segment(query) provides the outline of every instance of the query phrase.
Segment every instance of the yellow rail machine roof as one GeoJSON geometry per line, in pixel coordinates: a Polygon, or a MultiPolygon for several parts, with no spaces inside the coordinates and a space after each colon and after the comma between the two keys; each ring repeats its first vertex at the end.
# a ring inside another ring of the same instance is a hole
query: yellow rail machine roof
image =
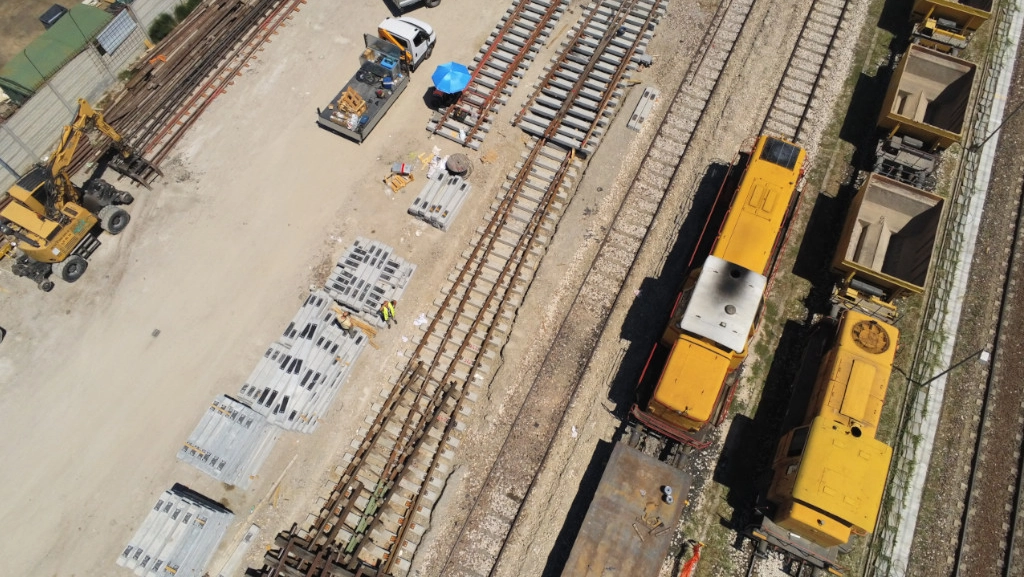
{"type": "Polygon", "coordinates": [[[743,352],[756,320],[758,311],[767,283],[767,277],[710,255],[702,268],[679,325],[683,332],[673,347],[653,396],[650,410],[658,416],[678,422],[673,416],[681,416],[690,422],[678,423],[692,428],[709,420],[731,365],[733,355],[743,352]]]}
{"type": "Polygon", "coordinates": [[[800,175],[806,154],[802,148],[774,137],[763,136],[758,139],[725,221],[712,251],[712,255],[765,275],[787,213],[795,197],[795,188],[800,175]]]}
{"type": "Polygon", "coordinates": [[[815,391],[809,406],[805,422],[818,415],[826,417],[846,428],[858,427],[865,436],[874,437],[883,407],[899,337],[899,329],[852,310],[846,312],[839,326],[836,342],[826,358],[819,373],[815,391]]]}
{"type": "Polygon", "coordinates": [[[893,449],[882,442],[839,425],[827,417],[816,417],[808,427],[795,430],[786,455],[791,455],[799,450],[799,437],[804,430],[807,436],[797,459],[783,459],[777,463],[773,498],[779,505],[774,520],[776,524],[824,547],[830,547],[847,543],[852,533],[862,534],[874,531],[893,449]]]}

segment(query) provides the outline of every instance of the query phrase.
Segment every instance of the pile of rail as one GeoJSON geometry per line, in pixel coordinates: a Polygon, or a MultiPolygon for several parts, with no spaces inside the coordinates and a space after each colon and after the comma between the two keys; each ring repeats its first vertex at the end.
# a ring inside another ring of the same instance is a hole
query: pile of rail
{"type": "Polygon", "coordinates": [[[241,396],[251,403],[254,410],[265,416],[269,422],[284,429],[310,433],[314,431],[350,372],[354,363],[365,347],[368,338],[359,331],[344,331],[338,323],[333,301],[326,292],[318,290],[311,293],[281,337],[269,347],[241,389],[241,396]]]}
{"type": "Polygon", "coordinates": [[[467,197],[472,186],[461,177],[451,175],[444,171],[440,171],[430,179],[408,209],[408,213],[443,231],[447,231],[467,197]]]}
{"type": "Polygon", "coordinates": [[[455,104],[447,108],[428,123],[427,130],[476,150],[478,150],[491,126],[492,116],[505,104],[568,4],[568,0],[515,0],[477,54],[470,82],[455,104]]]}
{"type": "MultiPolygon", "coordinates": [[[[401,376],[380,394],[384,400],[354,454],[344,457],[344,472],[311,524],[277,536],[277,550],[266,554],[263,575],[341,576],[375,567],[375,573],[407,576],[412,560],[452,464],[451,460],[461,441],[462,420],[489,379],[515,320],[516,314],[561,214],[568,203],[583,164],[573,151],[555,141],[564,118],[573,112],[572,99],[566,99],[543,137],[534,140],[492,205],[491,212],[442,290],[424,336],[413,349],[402,354],[411,360],[401,376]]],[[[649,31],[664,5],[636,0],[618,5],[611,1],[600,6],[616,25],[608,27],[599,46],[608,46],[620,27],[649,31]],[[632,14],[645,9],[652,11],[635,24],[632,14]]],[[[592,80],[584,73],[565,92],[577,95],[592,80]]],[[[621,69],[611,71],[611,78],[622,78],[630,58],[617,58],[621,69]]],[[[604,58],[603,49],[592,51],[594,61],[604,58]]],[[[646,34],[628,34],[627,38],[640,42],[646,34]]],[[[625,52],[633,54],[637,45],[630,45],[625,52]]],[[[611,95],[598,101],[612,101],[611,95]]]]}
{"type": "MultiPolygon", "coordinates": [[[[222,93],[266,41],[305,0],[228,0],[223,2],[203,2],[150,53],[150,58],[133,69],[125,91],[104,110],[106,120],[125,138],[126,142],[157,166],[165,159],[175,144],[216,96],[222,93]]],[[[82,143],[69,168],[75,172],[97,157],[101,150],[82,143]]]]}
{"type": "Polygon", "coordinates": [[[139,576],[158,577],[169,575],[201,575],[234,517],[233,513],[217,503],[183,486],[177,484],[162,495],[117,560],[117,564],[132,570],[139,576]]]}
{"type": "Polygon", "coordinates": [[[325,284],[326,292],[342,305],[353,311],[366,314],[370,319],[376,319],[382,304],[387,301],[400,299],[417,266],[397,256],[393,247],[381,242],[358,237],[348,251],[337,262],[325,284]]]}
{"type": "Polygon", "coordinates": [[[280,429],[271,425],[264,416],[243,403],[221,394],[215,399],[178,453],[178,459],[191,465],[223,483],[245,489],[261,467],[279,437],[280,429]]]}

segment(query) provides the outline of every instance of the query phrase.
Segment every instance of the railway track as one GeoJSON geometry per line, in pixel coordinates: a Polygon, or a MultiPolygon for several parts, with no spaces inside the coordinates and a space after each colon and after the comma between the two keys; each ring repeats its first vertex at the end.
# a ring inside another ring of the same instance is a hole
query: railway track
{"type": "Polygon", "coordinates": [[[428,123],[427,130],[475,150],[479,149],[492,124],[492,118],[506,102],[545,41],[550,35],[556,22],[565,10],[568,0],[517,0],[511,6],[476,56],[470,83],[454,104],[448,107],[428,123]]]}
{"type": "Polygon", "coordinates": [[[802,25],[798,39],[776,91],[760,132],[774,134],[795,142],[800,142],[804,123],[813,104],[816,92],[827,65],[848,8],[849,0],[814,0],[802,25]]]}
{"type": "MultiPolygon", "coordinates": [[[[659,0],[607,1],[591,4],[516,121],[536,138],[493,205],[490,217],[444,288],[434,315],[417,347],[406,354],[411,362],[384,397],[356,452],[346,459],[344,473],[311,526],[280,534],[264,560],[263,575],[347,576],[375,565],[380,574],[406,575],[460,443],[463,420],[489,376],[514,322],[515,315],[563,207],[567,204],[583,158],[594,151],[622,96],[621,86],[664,8],[659,0]]],[[[754,0],[728,0],[719,6],[701,46],[620,207],[568,317],[589,319],[592,339],[572,340],[588,354],[601,331],[637,256],[750,12],[754,0]]],[[[451,549],[443,555],[442,575],[482,575],[494,573],[511,531],[580,379],[555,377],[542,367],[520,410],[501,451],[451,549]]],[[[589,354],[566,355],[552,349],[549,358],[588,358],[589,354]]]]}
{"type": "MultiPolygon", "coordinates": [[[[557,120],[574,112],[574,100],[566,98],[547,131],[534,141],[516,167],[516,172],[491,207],[491,215],[442,291],[442,296],[419,344],[405,355],[411,361],[379,407],[354,455],[350,456],[340,479],[310,528],[295,529],[276,538],[277,549],[265,557],[264,575],[348,575],[362,567],[377,567],[380,574],[405,575],[442,489],[463,429],[461,419],[470,412],[479,386],[487,384],[496,356],[506,342],[518,308],[562,210],[569,201],[574,182],[583,165],[573,150],[552,142],[561,125],[557,120]]],[[[631,38],[641,46],[650,38],[645,33],[662,11],[660,3],[650,0],[629,0],[608,35],[631,38]],[[631,11],[645,4],[653,13],[638,21],[631,11]],[[627,33],[614,34],[624,26],[627,33]]],[[[590,79],[584,74],[569,93],[576,94],[590,79]]],[[[628,66],[629,59],[620,59],[620,66],[628,66]]],[[[457,574],[459,566],[445,574],[457,574]]]]}
{"type": "Polygon", "coordinates": [[[594,152],[624,93],[621,83],[628,72],[637,68],[637,53],[643,51],[651,38],[654,26],[663,13],[657,0],[605,1],[589,6],[573,29],[572,34],[552,63],[523,108],[514,118],[513,123],[532,136],[544,138],[587,157],[594,152]],[[565,102],[571,102],[571,108],[563,112],[565,102]],[[557,124],[555,131],[551,131],[551,124],[557,124]]]}
{"type": "Polygon", "coordinates": [[[1024,575],[1024,562],[1020,556],[1024,551],[1024,523],[1021,519],[1021,497],[1024,480],[1022,456],[1022,440],[1024,436],[1024,390],[1020,386],[1020,375],[1024,373],[1024,358],[1017,354],[1019,326],[1024,322],[1024,307],[1019,303],[1017,286],[1024,281],[1024,263],[1020,257],[1024,252],[1024,214],[1019,196],[1015,205],[1016,216],[991,358],[992,363],[984,391],[957,545],[954,556],[953,575],[997,574],[1006,577],[1024,575]]]}
{"type": "MultiPolygon", "coordinates": [[[[571,327],[564,324],[519,410],[512,427],[445,560],[441,572],[445,575],[495,575],[508,538],[541,468],[567,408],[572,402],[585,367],[566,368],[564,359],[588,358],[600,335],[675,176],[677,170],[748,17],[753,2],[735,1],[722,2],[702,43],[702,51],[690,67],[624,199],[566,319],[574,319],[571,327]],[[580,339],[580,327],[591,327],[589,334],[580,339]]],[[[585,150],[590,134],[571,131],[558,133],[562,144],[585,150]]],[[[567,59],[559,55],[543,82],[556,77],[559,64],[567,59]]],[[[536,91],[516,120],[537,103],[533,100],[545,91],[536,91]]],[[[810,111],[811,97],[807,97],[801,117],[810,111]]],[[[798,42],[794,55],[802,50],[798,42]]],[[[841,17],[834,21],[838,29],[841,17]]]]}
{"type": "Polygon", "coordinates": [[[695,94],[706,103],[713,90],[705,90],[706,82],[717,83],[717,78],[701,68],[707,65],[720,74],[751,9],[752,2],[722,2],[702,45],[704,50],[686,76],[691,81],[681,86],[662,125],[640,167],[638,175],[622,200],[612,224],[566,318],[574,321],[563,324],[516,416],[504,443],[471,507],[455,541],[443,560],[441,573],[445,575],[493,575],[501,561],[507,539],[542,467],[567,408],[572,402],[585,365],[574,361],[565,366],[566,360],[589,358],[656,215],[659,211],[689,140],[703,113],[705,107],[677,106],[692,102],[695,94]],[[694,85],[696,78],[705,78],[705,85],[694,85]]]}

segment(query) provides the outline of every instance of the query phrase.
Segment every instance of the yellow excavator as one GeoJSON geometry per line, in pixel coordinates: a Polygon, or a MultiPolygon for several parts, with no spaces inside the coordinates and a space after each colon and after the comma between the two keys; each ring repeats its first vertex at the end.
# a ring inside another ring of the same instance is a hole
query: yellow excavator
{"type": "Polygon", "coordinates": [[[0,231],[6,238],[6,247],[0,250],[0,256],[13,252],[12,273],[35,281],[42,291],[51,291],[55,285],[52,276],[69,283],[77,281],[86,272],[89,258],[100,245],[99,230],[115,235],[123,231],[131,218],[121,206],[130,204],[134,199],[130,193],[119,190],[94,175],[80,187],[72,183],[68,167],[81,138],[86,133],[109,137],[111,143],[108,159],[102,163],[147,187],[148,180],[160,171],[132,151],[116,131],[84,100],[80,98],[78,112],[72,124],[65,127],[56,149],[47,159],[19,178],[0,202],[0,231]]]}

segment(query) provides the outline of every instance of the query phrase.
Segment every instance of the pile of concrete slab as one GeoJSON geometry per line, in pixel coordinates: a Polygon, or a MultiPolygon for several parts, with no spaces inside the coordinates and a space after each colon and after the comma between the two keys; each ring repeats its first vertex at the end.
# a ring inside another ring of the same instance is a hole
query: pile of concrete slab
{"type": "Polygon", "coordinates": [[[429,180],[408,210],[408,213],[443,231],[447,231],[468,196],[471,186],[463,177],[451,175],[444,171],[440,171],[429,180]]]}
{"type": "Polygon", "coordinates": [[[285,429],[309,433],[314,430],[351,370],[354,362],[366,345],[367,337],[358,330],[347,332],[341,329],[334,311],[335,303],[325,291],[312,292],[281,337],[271,344],[241,389],[242,398],[271,423],[285,429]]]}
{"type": "Polygon", "coordinates": [[[164,492],[117,560],[117,564],[132,570],[139,576],[156,577],[198,577],[204,574],[205,568],[234,517],[233,513],[219,504],[177,483],[172,489],[164,492]]]}
{"type": "Polygon", "coordinates": [[[280,435],[280,429],[270,424],[264,416],[243,403],[225,395],[221,395],[215,399],[178,453],[178,459],[191,465],[223,483],[245,489],[267,457],[280,435]]]}
{"type": "Polygon", "coordinates": [[[337,262],[325,284],[327,293],[345,307],[357,313],[364,313],[371,319],[376,319],[378,326],[382,322],[378,315],[382,303],[389,300],[399,300],[416,267],[395,255],[394,249],[387,244],[358,237],[350,248],[337,262]]]}

